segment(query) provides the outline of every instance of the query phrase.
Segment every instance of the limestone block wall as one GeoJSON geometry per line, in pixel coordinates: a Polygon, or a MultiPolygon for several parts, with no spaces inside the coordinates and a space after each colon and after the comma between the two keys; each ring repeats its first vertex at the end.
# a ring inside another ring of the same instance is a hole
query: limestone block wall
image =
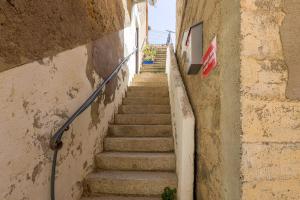
{"type": "MultiPolygon", "coordinates": [[[[66,40],[72,44],[70,50],[48,46],[51,42],[50,38],[45,38],[45,49],[52,51],[51,56],[45,58],[42,50],[37,49],[37,57],[27,57],[21,62],[18,58],[24,56],[17,51],[13,54],[17,58],[11,63],[7,57],[0,55],[0,103],[1,107],[0,120],[0,199],[7,200],[21,199],[26,200],[33,200],[50,199],[50,179],[52,152],[49,147],[49,140],[51,136],[84,101],[104,78],[112,72],[117,64],[135,48],[135,41],[136,19],[129,18],[136,15],[142,23],[146,17],[142,14],[144,6],[142,2],[131,9],[142,13],[129,13],[126,1],[117,1],[123,4],[113,4],[117,2],[110,1],[112,5],[108,2],[104,8],[108,8],[122,5],[122,12],[124,16],[121,21],[127,24],[116,28],[114,19],[111,19],[113,27],[105,27],[111,31],[103,33],[99,29],[99,38],[95,40],[89,34],[83,44],[78,46],[78,41],[71,37],[60,35],[62,40],[66,40]],[[29,63],[21,65],[23,61],[29,63]]],[[[59,154],[57,166],[57,199],[63,199],[78,200],[82,192],[82,180],[93,168],[94,155],[102,150],[102,140],[106,133],[108,123],[116,112],[136,67],[135,56],[132,56],[127,65],[119,72],[118,76],[107,85],[102,94],[72,125],[63,138],[64,145],[59,154]]],[[[10,45],[10,40],[21,45],[17,39],[9,38],[9,40],[1,41],[0,45],[10,45]]],[[[30,41],[24,41],[28,45],[36,42],[39,38],[29,37],[30,41]]],[[[57,10],[68,17],[72,16],[73,12],[67,13],[63,10],[57,10]]],[[[33,23],[40,23],[39,18],[34,18],[33,23]]],[[[51,3],[46,9],[51,9],[55,5],[51,3]]],[[[19,1],[14,1],[17,10],[19,1]]],[[[141,33],[140,37],[145,38],[145,33],[141,33]]],[[[77,26],[73,21],[70,26],[77,26]]],[[[74,35],[82,33],[74,31],[74,35]]],[[[115,13],[110,10],[112,15],[121,13],[115,13]]],[[[86,19],[77,16],[79,20],[86,19]]],[[[97,17],[99,13],[96,6],[97,17]]],[[[76,2],[72,5],[76,7],[76,2]]],[[[0,9],[6,8],[1,6],[0,9]]]]}
{"type": "Polygon", "coordinates": [[[214,1],[190,1],[178,0],[177,9],[177,37],[178,45],[176,51],[181,71],[196,118],[197,150],[197,199],[259,200],[300,199],[300,155],[299,126],[300,116],[298,55],[299,49],[297,34],[299,30],[299,12],[300,2],[296,0],[240,0],[228,1],[224,0],[214,1]],[[201,21],[204,23],[204,49],[207,49],[208,42],[216,35],[218,48],[218,67],[212,72],[208,78],[203,78],[199,75],[191,76],[185,74],[185,55],[181,53],[182,33],[191,25],[201,21]]]}
{"type": "MultiPolygon", "coordinates": [[[[289,75],[289,70],[292,70],[290,63],[293,63],[292,56],[292,52],[296,53],[297,49],[285,49],[284,47],[291,42],[287,36],[297,31],[297,23],[293,27],[294,18],[299,17],[300,13],[296,15],[285,8],[300,8],[300,1],[267,0],[263,1],[253,1],[241,0],[241,114],[242,132],[242,164],[241,168],[242,178],[242,199],[252,200],[263,199],[269,200],[290,199],[300,199],[300,130],[299,126],[300,120],[300,101],[289,99],[286,92],[289,75]],[[285,28],[290,25],[290,29],[285,28]]],[[[299,92],[297,86],[295,91],[299,92]]]]}
{"type": "Polygon", "coordinates": [[[177,44],[176,53],[182,77],[195,115],[196,123],[196,145],[197,161],[196,170],[197,174],[196,183],[196,199],[205,199],[213,200],[226,199],[235,200],[240,198],[240,137],[241,133],[240,122],[239,79],[239,70],[240,66],[239,53],[240,22],[239,1],[235,0],[177,0],[177,44]],[[205,51],[213,37],[217,35],[218,51],[218,67],[206,78],[201,77],[200,74],[194,75],[186,75],[186,55],[182,51],[182,40],[183,34],[190,26],[203,21],[204,27],[203,39],[205,51]]]}

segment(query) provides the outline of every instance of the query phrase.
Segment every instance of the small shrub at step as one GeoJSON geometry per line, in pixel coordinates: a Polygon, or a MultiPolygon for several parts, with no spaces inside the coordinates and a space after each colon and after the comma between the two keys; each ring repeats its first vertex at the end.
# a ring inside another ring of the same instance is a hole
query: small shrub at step
{"type": "Polygon", "coordinates": [[[172,189],[168,187],[167,186],[164,190],[164,193],[161,195],[162,199],[163,200],[175,200],[176,198],[176,194],[177,190],[175,189],[176,188],[172,189]]]}

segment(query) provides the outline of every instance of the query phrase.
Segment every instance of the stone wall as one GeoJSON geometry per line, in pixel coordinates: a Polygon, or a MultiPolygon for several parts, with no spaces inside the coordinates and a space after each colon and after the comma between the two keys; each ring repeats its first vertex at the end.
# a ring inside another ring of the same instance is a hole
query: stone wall
{"type": "MultiPolygon", "coordinates": [[[[136,20],[140,21],[142,26],[145,20],[145,5],[142,3],[134,6],[133,10],[141,13],[129,13],[128,4],[123,0],[124,24],[119,27],[107,27],[110,31],[106,34],[99,32],[100,38],[95,40],[88,34],[84,44],[66,51],[48,46],[51,51],[51,55],[26,64],[14,67],[19,64],[18,56],[22,57],[21,53],[15,52],[16,59],[11,62],[4,56],[0,63],[2,71],[0,75],[0,102],[1,106],[0,121],[0,162],[1,179],[0,186],[0,198],[6,200],[13,200],[17,199],[32,200],[50,199],[50,177],[52,156],[53,152],[49,147],[49,138],[86,99],[102,80],[108,76],[122,59],[135,49],[135,41],[136,20]],[[138,17],[138,19],[132,18],[130,24],[130,15],[138,17]]],[[[59,152],[57,174],[57,199],[64,199],[77,200],[81,196],[82,188],[81,182],[89,172],[93,169],[95,153],[102,151],[102,144],[108,125],[120,103],[136,67],[135,56],[133,56],[119,73],[118,76],[109,83],[102,94],[71,126],[63,138],[64,146],[59,152]]],[[[41,50],[36,50],[39,55],[26,57],[26,62],[36,58],[43,57],[45,52],[41,50]]],[[[117,6],[114,2],[106,2],[105,8],[117,6]]],[[[70,44],[77,46],[77,40],[70,39],[70,44]]],[[[28,45],[34,43],[34,37],[30,37],[30,41],[26,41],[28,45]]],[[[4,41],[1,45],[10,45],[9,39],[4,41]]],[[[67,16],[72,17],[73,12],[67,13],[60,11],[67,16]]],[[[40,23],[39,18],[34,18],[33,23],[40,23]]],[[[145,33],[141,33],[140,37],[145,39],[145,33]]],[[[17,39],[10,39],[18,44],[17,39]]],[[[9,1],[9,3],[17,3],[17,1],[9,1]]],[[[145,26],[140,28],[145,31],[145,26]]],[[[81,32],[77,32],[79,38],[81,32]]],[[[55,44],[59,45],[58,39],[55,44]]],[[[103,15],[97,11],[98,15],[103,15]]]]}
{"type": "MultiPolygon", "coordinates": [[[[293,33],[299,31],[294,20],[300,17],[299,9],[300,7],[300,2],[291,0],[261,0],[253,1],[241,0],[241,111],[242,115],[241,119],[243,135],[242,136],[242,180],[243,184],[242,189],[243,199],[252,200],[262,199],[269,200],[294,199],[300,199],[300,130],[299,126],[300,120],[300,101],[288,99],[286,93],[288,78],[288,73],[291,79],[296,78],[290,73],[295,73],[296,65],[298,69],[299,63],[295,63],[295,55],[298,49],[287,49],[294,37],[293,33]],[[293,12],[294,8],[298,8],[298,12],[293,12]]],[[[299,93],[299,87],[294,87],[296,93],[299,93]]],[[[299,38],[296,38],[295,43],[299,42],[299,38]]]]}
{"type": "Polygon", "coordinates": [[[240,181],[239,177],[240,161],[240,136],[239,87],[239,34],[240,24],[239,1],[225,0],[177,0],[177,56],[181,71],[194,112],[196,119],[197,177],[196,184],[196,193],[197,199],[210,200],[227,199],[234,200],[239,199],[240,191],[240,181]],[[194,75],[187,75],[185,70],[186,64],[185,54],[181,54],[183,32],[187,30],[190,26],[203,20],[204,28],[204,51],[208,46],[215,34],[218,39],[218,67],[206,78],[201,77],[200,74],[194,75]]]}
{"type": "Polygon", "coordinates": [[[300,103],[298,99],[299,89],[298,51],[299,44],[298,34],[299,0],[240,0],[190,1],[178,0],[177,9],[178,16],[177,23],[177,55],[182,73],[196,118],[197,126],[196,134],[197,140],[197,199],[222,199],[235,200],[239,199],[254,200],[300,199],[300,139],[299,135],[300,103]],[[218,66],[207,79],[198,75],[185,75],[185,56],[181,54],[182,33],[190,26],[200,21],[204,21],[204,51],[213,36],[217,35],[218,45],[218,66]]]}

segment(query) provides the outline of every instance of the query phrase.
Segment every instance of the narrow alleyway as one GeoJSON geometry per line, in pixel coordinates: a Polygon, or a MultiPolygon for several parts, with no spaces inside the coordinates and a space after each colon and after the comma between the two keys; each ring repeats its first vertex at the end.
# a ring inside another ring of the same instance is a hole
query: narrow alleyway
{"type": "Polygon", "coordinates": [[[172,133],[167,77],[165,73],[166,51],[166,47],[158,47],[156,62],[152,65],[143,65],[141,69],[141,74],[135,75],[132,84],[128,88],[126,96],[115,117],[114,123],[110,125],[107,137],[104,140],[104,151],[96,156],[96,171],[86,177],[86,186],[84,194],[90,197],[82,198],[85,200],[95,200],[96,195],[98,200],[157,200],[161,199],[161,195],[166,187],[177,188],[177,180],[175,172],[176,166],[172,133]]]}

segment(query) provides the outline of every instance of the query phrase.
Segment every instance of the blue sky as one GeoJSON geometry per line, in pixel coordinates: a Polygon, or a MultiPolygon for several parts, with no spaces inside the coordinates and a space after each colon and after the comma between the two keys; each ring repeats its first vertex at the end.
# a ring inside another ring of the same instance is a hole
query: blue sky
{"type": "MultiPolygon", "coordinates": [[[[165,43],[167,38],[168,33],[164,31],[167,30],[171,30],[175,32],[176,22],[176,0],[158,0],[158,1],[154,8],[153,6],[149,5],[149,25],[153,31],[149,31],[149,42],[153,44],[154,43],[165,43]]],[[[175,37],[174,33],[172,37],[173,43],[175,38],[175,37]]]]}

